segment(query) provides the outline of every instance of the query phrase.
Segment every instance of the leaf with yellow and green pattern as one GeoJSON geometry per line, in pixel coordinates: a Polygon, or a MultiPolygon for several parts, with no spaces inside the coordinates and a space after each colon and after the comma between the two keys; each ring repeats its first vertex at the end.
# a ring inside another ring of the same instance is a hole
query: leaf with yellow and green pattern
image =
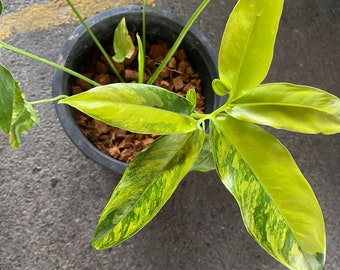
{"type": "Polygon", "coordinates": [[[119,63],[123,63],[125,59],[126,58],[130,59],[133,56],[135,49],[133,42],[126,25],[126,21],[124,17],[123,17],[115,30],[113,43],[115,54],[112,58],[115,62],[119,63]]]}
{"type": "Polygon", "coordinates": [[[205,132],[201,128],[192,132],[181,134],[174,134],[163,136],[150,145],[147,149],[139,153],[133,161],[128,166],[121,180],[115,189],[108,203],[104,209],[100,218],[99,223],[93,238],[93,246],[97,249],[102,249],[109,248],[120,243],[140,230],[154,217],[170,197],[184,176],[188,173],[194,162],[203,144],[205,136],[205,132]]]}
{"type": "Polygon", "coordinates": [[[214,158],[219,176],[226,187],[232,193],[240,207],[244,223],[248,231],[253,237],[266,251],[283,264],[291,269],[323,269],[325,258],[325,231],[322,213],[316,198],[310,186],[298,168],[289,152],[275,137],[256,125],[238,120],[226,115],[222,115],[212,120],[211,125],[214,158]]]}
{"type": "Polygon", "coordinates": [[[229,103],[230,107],[227,110],[228,114],[240,120],[270,126],[281,129],[286,129],[292,131],[313,134],[319,133],[328,134],[340,133],[340,99],[335,96],[320,89],[308,86],[285,83],[270,83],[261,85],[243,95],[229,103]]]}
{"type": "Polygon", "coordinates": [[[159,134],[159,135],[189,132],[195,130],[197,121],[190,116],[194,108],[192,104],[184,98],[172,92],[156,86],[143,84],[123,83],[115,83],[108,85],[95,87],[85,92],[60,100],[59,104],[67,104],[98,120],[105,122],[106,124],[121,128],[135,133],[152,134],[159,134]]]}

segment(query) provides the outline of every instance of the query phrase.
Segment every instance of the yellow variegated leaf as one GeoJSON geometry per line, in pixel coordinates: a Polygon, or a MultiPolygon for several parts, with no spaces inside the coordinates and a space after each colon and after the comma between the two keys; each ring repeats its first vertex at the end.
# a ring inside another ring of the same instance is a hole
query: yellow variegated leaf
{"type": "Polygon", "coordinates": [[[310,186],[298,168],[288,151],[275,137],[256,125],[238,120],[226,115],[222,115],[212,120],[211,128],[213,147],[213,153],[218,173],[223,183],[233,195],[240,207],[244,223],[248,231],[261,246],[276,259],[291,269],[301,270],[306,269],[310,270],[323,269],[325,258],[325,231],[322,213],[316,198],[310,186]]]}
{"type": "Polygon", "coordinates": [[[186,99],[172,92],[156,86],[143,84],[123,83],[116,83],[93,88],[85,92],[60,100],[59,103],[63,104],[67,104],[81,111],[98,120],[105,122],[106,124],[121,128],[132,132],[148,134],[164,134],[183,133],[192,131],[196,129],[197,121],[190,116],[193,110],[193,105],[186,99]]]}
{"type": "Polygon", "coordinates": [[[126,21],[124,17],[123,17],[115,30],[114,39],[113,46],[114,44],[115,55],[113,56],[113,60],[118,63],[120,63],[124,62],[125,58],[126,58],[130,59],[134,52],[135,48],[131,36],[130,38],[129,32],[126,25],[126,21]]]}
{"type": "Polygon", "coordinates": [[[158,212],[170,197],[184,176],[188,173],[194,162],[203,144],[205,136],[205,132],[201,128],[189,133],[181,134],[173,134],[161,137],[149,146],[146,150],[139,153],[133,161],[128,165],[122,178],[112,195],[110,200],[103,211],[96,231],[93,238],[93,246],[98,249],[103,249],[111,247],[118,244],[136,233],[146,225],[158,212]]]}
{"type": "Polygon", "coordinates": [[[238,119],[254,123],[271,126],[276,128],[285,129],[292,131],[313,134],[317,133],[332,134],[340,132],[340,99],[333,95],[322,90],[313,87],[286,83],[272,83],[261,85],[230,102],[230,106],[227,110],[228,114],[238,119]]]}

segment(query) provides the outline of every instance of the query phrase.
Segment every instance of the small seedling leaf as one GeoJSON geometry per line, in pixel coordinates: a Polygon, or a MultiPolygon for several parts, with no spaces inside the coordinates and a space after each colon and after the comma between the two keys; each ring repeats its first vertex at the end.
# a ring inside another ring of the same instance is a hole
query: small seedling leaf
{"type": "Polygon", "coordinates": [[[144,81],[144,77],[145,59],[143,45],[143,44],[139,35],[138,34],[136,35],[138,46],[138,83],[143,83],[144,81]]]}
{"type": "Polygon", "coordinates": [[[214,79],[212,83],[212,87],[215,93],[220,96],[223,96],[229,93],[230,91],[230,86],[227,86],[227,82],[224,82],[219,79],[214,79]]]}
{"type": "Polygon", "coordinates": [[[196,106],[196,93],[195,89],[190,89],[187,91],[186,98],[192,105],[194,109],[196,106]]]}
{"type": "Polygon", "coordinates": [[[129,34],[126,24],[125,18],[122,18],[115,31],[114,38],[114,47],[115,55],[113,56],[113,60],[118,63],[120,63],[124,62],[125,58],[131,58],[131,57],[134,53],[135,48],[132,40],[129,34]]]}

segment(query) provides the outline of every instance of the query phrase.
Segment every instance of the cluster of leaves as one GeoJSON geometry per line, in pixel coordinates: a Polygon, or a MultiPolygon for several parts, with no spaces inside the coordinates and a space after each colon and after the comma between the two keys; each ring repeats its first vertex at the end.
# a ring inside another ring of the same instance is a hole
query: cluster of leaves
{"type": "MultiPolygon", "coordinates": [[[[321,209],[311,188],[288,151],[278,140],[259,125],[312,134],[318,133],[329,134],[340,132],[340,99],[320,89],[286,83],[261,84],[268,72],[273,56],[275,41],[284,1],[250,0],[239,0],[229,18],[220,46],[218,64],[219,78],[212,82],[214,91],[219,95],[230,95],[225,104],[210,114],[199,114],[195,112],[195,91],[189,91],[187,98],[183,98],[161,88],[147,84],[134,84],[120,83],[96,87],[83,93],[62,99],[59,103],[69,105],[105,123],[137,133],[152,133],[162,135],[130,163],[102,213],[93,240],[93,246],[99,250],[117,245],[143,228],[158,212],[170,197],[186,174],[193,170],[203,171],[216,170],[223,183],[235,198],[239,205],[246,228],[261,247],[283,264],[292,269],[322,269],[325,261],[325,228],[321,209]],[[210,134],[206,134],[204,126],[208,120],[210,125],[210,134]]],[[[0,126],[5,133],[11,133],[13,137],[36,121],[35,112],[24,99],[15,81],[8,71],[1,65],[0,74],[0,126]],[[28,112],[30,121],[24,127],[15,125],[16,119],[28,112]]]]}
{"type": "Polygon", "coordinates": [[[245,225],[248,231],[263,248],[283,264],[294,269],[320,269],[324,266],[325,252],[325,232],[322,213],[314,193],[286,148],[272,135],[256,124],[267,125],[297,132],[333,134],[340,131],[340,102],[338,98],[322,90],[311,87],[282,83],[261,84],[267,73],[271,63],[275,40],[284,1],[260,1],[240,0],[234,9],[228,21],[220,47],[218,68],[220,78],[213,81],[214,91],[220,95],[230,94],[226,104],[209,115],[199,115],[194,112],[194,98],[184,99],[156,87],[148,85],[133,86],[125,84],[118,84],[99,87],[78,96],[70,97],[61,101],[109,124],[140,133],[155,133],[164,135],[136,157],[129,165],[102,214],[93,241],[94,248],[103,249],[116,245],[137,232],[153,218],[170,197],[183,177],[191,170],[205,170],[216,169],[224,185],[234,196],[240,207],[245,225]],[[205,135],[203,125],[205,120],[210,120],[210,135],[205,135]],[[91,106],[94,98],[99,101],[95,107],[91,106]]]}

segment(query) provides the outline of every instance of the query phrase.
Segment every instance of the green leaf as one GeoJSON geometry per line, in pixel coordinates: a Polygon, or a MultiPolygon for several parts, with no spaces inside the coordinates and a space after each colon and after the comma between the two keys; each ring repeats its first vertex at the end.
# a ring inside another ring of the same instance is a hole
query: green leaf
{"type": "Polygon", "coordinates": [[[201,128],[195,131],[184,134],[175,134],[164,136],[154,142],[144,151],[140,152],[132,162],[128,166],[121,180],[115,189],[110,200],[103,211],[97,228],[93,238],[93,246],[97,249],[102,249],[109,248],[118,244],[136,233],[146,225],[158,212],[170,197],[182,179],[189,171],[200,150],[204,140],[204,132],[201,128]]]}
{"type": "Polygon", "coordinates": [[[0,127],[6,135],[10,132],[10,128],[12,116],[13,108],[13,104],[15,88],[15,80],[9,70],[8,70],[0,64],[0,127]]]}
{"type": "Polygon", "coordinates": [[[144,51],[143,44],[139,35],[138,34],[136,35],[138,46],[138,83],[143,83],[144,81],[144,72],[145,62],[144,51]]]}
{"type": "Polygon", "coordinates": [[[339,98],[319,89],[307,86],[303,86],[284,83],[273,83],[269,84],[263,84],[235,100],[230,103],[231,107],[227,110],[229,114],[238,119],[250,122],[271,126],[277,128],[293,131],[313,134],[318,133],[331,134],[340,132],[340,102],[339,98]]]}
{"type": "Polygon", "coordinates": [[[25,100],[25,96],[22,92],[18,83],[16,83],[15,93],[14,100],[14,105],[12,118],[10,132],[10,144],[13,149],[17,149],[21,143],[21,134],[25,131],[29,130],[33,125],[35,123],[39,123],[37,116],[37,111],[33,109],[31,105],[25,100]]]}
{"type": "Polygon", "coordinates": [[[2,1],[0,0],[0,16],[2,14],[3,8],[2,1]]]}
{"type": "Polygon", "coordinates": [[[115,55],[113,56],[113,60],[118,63],[120,63],[124,62],[125,58],[131,58],[131,57],[134,53],[135,48],[132,40],[129,34],[126,24],[125,18],[122,18],[115,31],[114,38],[114,45],[115,55]]]}
{"type": "Polygon", "coordinates": [[[192,104],[187,100],[174,93],[159,87],[144,84],[122,83],[118,83],[96,87],[80,94],[62,100],[58,103],[67,104],[76,108],[94,118],[102,121],[110,125],[114,126],[137,133],[156,134],[163,134],[182,133],[192,131],[196,129],[196,120],[190,117],[192,110],[192,104]]]}
{"type": "Polygon", "coordinates": [[[196,93],[195,89],[189,89],[186,94],[186,98],[192,105],[194,109],[196,106],[196,101],[197,103],[196,97],[196,93]]]}
{"type": "Polygon", "coordinates": [[[10,134],[9,140],[10,144],[13,149],[17,149],[21,143],[21,135],[24,131],[28,130],[32,127],[34,123],[38,123],[37,113],[28,102],[26,102],[24,95],[21,90],[19,84],[13,77],[11,73],[4,67],[0,63],[0,127],[4,132],[6,134],[10,134]]]}
{"type": "Polygon", "coordinates": [[[212,82],[212,87],[214,91],[217,95],[223,96],[229,93],[230,91],[230,85],[227,85],[227,82],[222,82],[222,81],[218,79],[214,79],[212,82]]]}
{"type": "Polygon", "coordinates": [[[191,171],[195,171],[206,172],[210,171],[215,170],[215,165],[212,153],[211,140],[210,136],[206,134],[203,146],[194,164],[191,169],[191,171]]]}
{"type": "MultiPolygon", "coordinates": [[[[237,98],[241,93],[241,91],[252,89],[260,84],[266,76],[272,60],[276,36],[283,7],[283,0],[267,1],[269,0],[239,0],[230,16],[225,29],[221,43],[218,60],[218,67],[220,79],[230,91],[231,98],[237,98]]],[[[228,92],[224,90],[224,95],[228,92]]]]}
{"type": "Polygon", "coordinates": [[[322,269],[325,261],[325,231],[322,213],[316,198],[310,186],[298,168],[289,152],[275,137],[256,125],[241,121],[226,115],[222,115],[212,120],[211,128],[213,147],[213,153],[218,173],[223,183],[233,195],[240,207],[244,223],[248,231],[254,238],[266,251],[283,264],[291,269],[322,269]]]}

